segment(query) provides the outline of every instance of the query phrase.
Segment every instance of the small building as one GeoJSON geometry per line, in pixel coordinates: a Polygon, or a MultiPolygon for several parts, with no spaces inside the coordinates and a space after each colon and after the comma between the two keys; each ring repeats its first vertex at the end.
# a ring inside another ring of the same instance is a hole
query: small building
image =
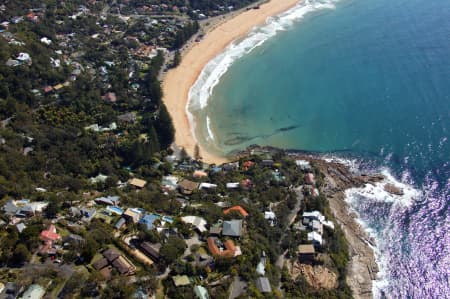
{"type": "Polygon", "coordinates": [[[33,284],[28,287],[28,288],[23,294],[21,298],[26,299],[40,299],[44,297],[45,293],[45,289],[41,286],[37,284],[33,284]]]}
{"type": "Polygon", "coordinates": [[[122,227],[126,224],[126,220],[124,218],[120,218],[116,223],[114,226],[115,229],[118,230],[122,229],[122,227]]]}
{"type": "Polygon", "coordinates": [[[128,208],[124,213],[122,216],[129,222],[134,223],[138,223],[142,217],[144,211],[142,209],[136,208],[128,208]]]}
{"type": "Polygon", "coordinates": [[[193,177],[196,178],[200,178],[207,177],[208,175],[205,171],[199,170],[195,170],[193,174],[193,177]]]}
{"type": "Polygon", "coordinates": [[[133,275],[136,269],[134,265],[125,257],[122,255],[119,256],[119,257],[112,262],[112,266],[122,275],[133,275]]]}
{"type": "Polygon", "coordinates": [[[311,244],[302,244],[298,246],[298,250],[299,260],[301,263],[309,263],[314,261],[315,255],[315,249],[313,245],[311,244]]]}
{"type": "Polygon", "coordinates": [[[140,219],[139,223],[145,225],[148,230],[149,230],[153,229],[155,221],[160,220],[161,218],[161,216],[153,213],[154,214],[147,214],[143,217],[140,219]]]}
{"type": "Polygon", "coordinates": [[[258,277],[256,280],[256,286],[261,293],[271,293],[272,291],[269,279],[266,277],[258,277]]]}
{"type": "Polygon", "coordinates": [[[178,185],[178,177],[172,176],[164,176],[161,183],[162,187],[167,191],[175,191],[178,185]]]}
{"type": "Polygon", "coordinates": [[[311,166],[309,161],[303,160],[296,160],[295,162],[298,168],[303,171],[307,171],[311,169],[311,166]]]}
{"type": "Polygon", "coordinates": [[[95,208],[91,208],[83,207],[79,209],[82,218],[80,219],[84,222],[90,222],[96,214],[97,212],[95,208]]]}
{"type": "Polygon", "coordinates": [[[272,211],[265,211],[264,214],[264,218],[268,221],[271,226],[274,226],[276,221],[276,216],[274,212],[272,211]]]}
{"type": "Polygon", "coordinates": [[[160,259],[160,255],[161,243],[154,243],[146,242],[142,242],[139,246],[143,253],[145,254],[153,260],[156,261],[160,259]]]}
{"type": "Polygon", "coordinates": [[[224,209],[224,214],[227,215],[231,213],[231,212],[235,212],[239,213],[242,217],[247,217],[249,215],[247,211],[241,206],[237,205],[239,206],[234,206],[229,208],[225,210],[224,209]]]}
{"type": "Polygon", "coordinates": [[[172,279],[176,287],[189,285],[191,283],[188,276],[186,275],[175,275],[177,276],[173,276],[172,279]]]}
{"type": "Polygon", "coordinates": [[[135,178],[128,180],[128,184],[138,188],[144,188],[144,187],[147,183],[146,181],[141,179],[135,178]]]}
{"type": "Polygon", "coordinates": [[[216,189],[217,187],[217,185],[215,184],[203,182],[201,184],[200,182],[199,188],[200,190],[204,189],[209,190],[216,189]]]}
{"type": "Polygon", "coordinates": [[[240,186],[241,185],[237,182],[229,182],[231,183],[226,183],[226,188],[229,189],[238,189],[240,186]]]}
{"type": "Polygon", "coordinates": [[[227,236],[236,237],[240,237],[242,233],[242,220],[233,220],[229,221],[224,221],[223,224],[222,231],[222,235],[227,236]]]}
{"type": "Polygon", "coordinates": [[[196,216],[184,216],[186,217],[181,217],[181,220],[185,223],[191,224],[193,226],[201,233],[206,232],[207,230],[206,226],[207,224],[206,220],[204,218],[196,216]]]}
{"type": "Polygon", "coordinates": [[[106,197],[100,197],[95,199],[95,202],[98,204],[102,204],[112,206],[118,206],[120,202],[120,197],[118,196],[108,196],[106,197]]]}
{"type": "Polygon", "coordinates": [[[207,241],[208,247],[209,250],[212,255],[216,257],[218,256],[220,257],[231,258],[239,254],[237,250],[237,248],[232,240],[227,240],[222,244],[217,237],[208,237],[207,241]]]}
{"type": "Polygon", "coordinates": [[[54,242],[62,238],[61,237],[56,231],[56,228],[52,223],[48,228],[47,230],[43,230],[40,235],[40,239],[44,241],[44,242],[51,241],[49,242],[54,242]]]}
{"type": "Polygon", "coordinates": [[[199,185],[199,183],[197,182],[195,182],[185,179],[181,181],[178,186],[179,188],[181,193],[186,195],[190,195],[194,192],[193,191],[198,189],[199,185]]]}

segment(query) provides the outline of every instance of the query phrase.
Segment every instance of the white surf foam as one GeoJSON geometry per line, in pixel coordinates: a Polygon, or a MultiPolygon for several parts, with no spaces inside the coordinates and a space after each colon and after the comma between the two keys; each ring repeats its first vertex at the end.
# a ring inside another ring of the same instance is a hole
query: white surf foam
{"type": "Polygon", "coordinates": [[[215,138],[213,133],[211,127],[210,117],[208,115],[206,118],[207,129],[209,138],[212,140],[216,139],[215,138]]]}
{"type": "MultiPolygon", "coordinates": [[[[204,68],[200,74],[194,85],[190,88],[186,110],[194,136],[196,126],[192,112],[203,109],[207,106],[210,97],[214,88],[219,82],[221,78],[235,61],[254,50],[279,32],[288,29],[295,22],[301,19],[307,14],[311,12],[323,9],[331,9],[335,8],[334,3],[339,0],[307,0],[284,13],[277,16],[268,18],[265,25],[253,29],[246,38],[232,43],[220,54],[210,61],[204,68]]],[[[213,135],[208,137],[213,139],[213,135]]]]}
{"type": "MultiPolygon", "coordinates": [[[[386,168],[379,170],[385,177],[384,181],[374,184],[367,184],[360,188],[352,188],[345,191],[345,201],[349,204],[350,210],[357,215],[357,221],[361,226],[375,242],[375,246],[371,246],[374,252],[375,258],[379,268],[377,275],[377,279],[373,281],[372,291],[374,298],[382,298],[382,293],[389,285],[389,269],[387,260],[380,250],[383,245],[383,234],[386,232],[378,232],[371,228],[361,217],[358,211],[358,206],[363,197],[364,201],[375,202],[384,202],[391,205],[390,211],[410,207],[414,202],[423,196],[423,192],[416,189],[408,183],[408,175],[402,175],[402,181],[397,180],[389,171],[390,170],[386,168]],[[384,190],[385,184],[391,184],[403,190],[404,195],[394,195],[384,190]]],[[[348,162],[347,165],[352,163],[348,162]]]]}

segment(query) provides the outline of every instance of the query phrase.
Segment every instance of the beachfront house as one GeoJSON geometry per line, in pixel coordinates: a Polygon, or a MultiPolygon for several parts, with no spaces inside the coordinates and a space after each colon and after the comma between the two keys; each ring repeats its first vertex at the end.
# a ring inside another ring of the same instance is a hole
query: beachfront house
{"type": "Polygon", "coordinates": [[[316,254],[314,246],[311,244],[302,244],[298,246],[298,253],[299,261],[302,263],[310,263],[314,261],[315,255],[316,254]]]}

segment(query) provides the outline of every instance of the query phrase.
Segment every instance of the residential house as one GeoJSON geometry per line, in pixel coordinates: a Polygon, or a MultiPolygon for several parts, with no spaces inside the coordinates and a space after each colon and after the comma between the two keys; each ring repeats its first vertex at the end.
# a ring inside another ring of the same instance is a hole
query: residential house
{"type": "Polygon", "coordinates": [[[144,180],[136,178],[133,178],[128,181],[128,184],[140,189],[144,188],[144,186],[148,183],[144,180]]]}
{"type": "MultiPolygon", "coordinates": [[[[113,249],[108,249],[102,252],[103,257],[92,264],[92,265],[98,272],[106,268],[114,267],[121,275],[131,275],[135,273],[136,267],[125,257],[113,249]]],[[[105,273],[110,272],[109,270],[105,273]]]]}
{"type": "Polygon", "coordinates": [[[118,206],[120,202],[120,197],[118,196],[108,196],[106,197],[99,197],[95,199],[95,201],[97,204],[101,204],[111,206],[118,206]]]}
{"type": "Polygon", "coordinates": [[[187,195],[191,195],[195,189],[196,190],[197,190],[200,184],[198,182],[194,182],[186,179],[183,179],[178,185],[179,188],[181,193],[187,195]]]}
{"type": "Polygon", "coordinates": [[[153,229],[155,221],[160,220],[161,218],[161,216],[153,213],[154,214],[147,214],[143,217],[140,219],[139,223],[145,225],[148,230],[149,230],[153,229]]]}
{"type": "Polygon", "coordinates": [[[79,209],[81,217],[81,221],[85,222],[89,222],[93,219],[97,212],[95,208],[94,208],[83,207],[79,209]]]}
{"type": "Polygon", "coordinates": [[[314,261],[315,255],[315,249],[313,245],[311,244],[302,244],[298,246],[298,251],[299,261],[302,263],[309,263],[314,261]]]}
{"type": "Polygon", "coordinates": [[[256,280],[256,286],[261,293],[271,293],[272,291],[271,287],[270,282],[267,277],[258,277],[256,280]]]}
{"type": "Polygon", "coordinates": [[[312,242],[314,246],[318,247],[322,246],[323,242],[322,237],[318,232],[312,231],[307,234],[307,239],[312,242]]]}
{"type": "Polygon", "coordinates": [[[274,212],[272,211],[265,211],[264,214],[264,218],[268,221],[271,226],[275,226],[274,225],[276,221],[276,216],[274,212]]]}
{"type": "Polygon", "coordinates": [[[224,221],[223,224],[222,231],[222,235],[227,236],[236,237],[240,237],[242,233],[242,220],[233,220],[229,221],[224,221]]]}
{"type": "Polygon", "coordinates": [[[178,183],[178,177],[172,176],[164,176],[161,183],[162,187],[165,191],[173,191],[177,189],[178,183]]]}
{"type": "Polygon", "coordinates": [[[160,259],[160,255],[161,243],[156,243],[142,242],[139,246],[143,253],[144,253],[153,260],[156,261],[160,259]]]}
{"type": "Polygon", "coordinates": [[[172,279],[176,287],[189,285],[191,283],[188,276],[186,275],[175,275],[177,276],[173,276],[172,279]]]}
{"type": "Polygon", "coordinates": [[[235,212],[239,213],[242,217],[247,217],[249,215],[248,213],[243,207],[239,206],[234,206],[229,208],[225,210],[224,209],[224,214],[227,215],[231,213],[231,212],[235,212]]]}
{"type": "Polygon", "coordinates": [[[303,171],[309,171],[311,168],[310,162],[305,160],[296,160],[295,162],[299,169],[303,171]]]}
{"type": "Polygon", "coordinates": [[[238,189],[240,185],[238,182],[229,182],[231,183],[226,183],[226,188],[229,189],[238,189]]]}
{"type": "Polygon", "coordinates": [[[207,177],[208,175],[205,171],[199,170],[195,170],[193,174],[193,177],[196,178],[200,178],[207,177]]]}
{"type": "Polygon", "coordinates": [[[207,226],[207,223],[205,219],[201,217],[195,216],[184,216],[186,217],[181,217],[181,220],[185,223],[186,223],[190,224],[196,228],[199,233],[203,233],[203,232],[207,231],[206,224],[207,226]]]}
{"type": "Polygon", "coordinates": [[[119,230],[126,224],[126,220],[124,218],[120,218],[116,223],[114,226],[115,229],[119,230]]]}
{"type": "Polygon", "coordinates": [[[217,185],[215,184],[202,182],[201,184],[200,182],[199,189],[202,190],[204,189],[209,190],[213,190],[217,188],[217,185]]]}
{"type": "Polygon", "coordinates": [[[44,254],[55,255],[57,250],[53,248],[55,242],[61,239],[61,236],[57,233],[56,228],[53,224],[49,226],[47,230],[43,230],[40,235],[40,239],[42,240],[44,244],[40,247],[39,253],[44,254]]]}
{"type": "Polygon", "coordinates": [[[134,223],[138,223],[142,217],[144,212],[144,210],[137,208],[128,208],[124,213],[122,216],[129,222],[134,223]]]}
{"type": "Polygon", "coordinates": [[[222,244],[218,238],[214,237],[208,237],[207,241],[208,247],[209,250],[212,255],[216,257],[218,256],[220,257],[231,258],[237,255],[238,251],[232,240],[227,240],[222,244]]]}

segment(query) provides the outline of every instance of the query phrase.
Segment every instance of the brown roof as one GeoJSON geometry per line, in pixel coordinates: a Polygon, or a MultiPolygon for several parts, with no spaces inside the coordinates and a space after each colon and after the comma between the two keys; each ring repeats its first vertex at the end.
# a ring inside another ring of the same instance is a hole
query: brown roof
{"type": "Polygon", "coordinates": [[[199,184],[198,182],[194,182],[189,180],[184,179],[186,180],[182,180],[179,184],[179,188],[180,187],[182,192],[186,194],[191,194],[194,190],[198,188],[199,184]]]}
{"type": "Polygon", "coordinates": [[[153,258],[158,259],[159,259],[160,256],[159,253],[161,246],[161,244],[159,243],[155,243],[153,244],[148,242],[144,242],[140,244],[140,246],[143,252],[153,258]]]}
{"type": "Polygon", "coordinates": [[[112,249],[108,249],[103,252],[103,256],[110,262],[111,262],[118,258],[120,255],[116,250],[112,249]]]}
{"type": "Polygon", "coordinates": [[[315,252],[314,246],[311,244],[303,244],[298,246],[298,250],[299,254],[314,254],[315,252]]]}
{"type": "Polygon", "coordinates": [[[120,274],[128,274],[134,271],[135,267],[127,260],[122,256],[120,256],[112,262],[113,267],[115,267],[120,274]]]}
{"type": "Polygon", "coordinates": [[[102,258],[98,260],[91,265],[98,271],[106,267],[109,263],[107,259],[106,258],[102,258]]]}

